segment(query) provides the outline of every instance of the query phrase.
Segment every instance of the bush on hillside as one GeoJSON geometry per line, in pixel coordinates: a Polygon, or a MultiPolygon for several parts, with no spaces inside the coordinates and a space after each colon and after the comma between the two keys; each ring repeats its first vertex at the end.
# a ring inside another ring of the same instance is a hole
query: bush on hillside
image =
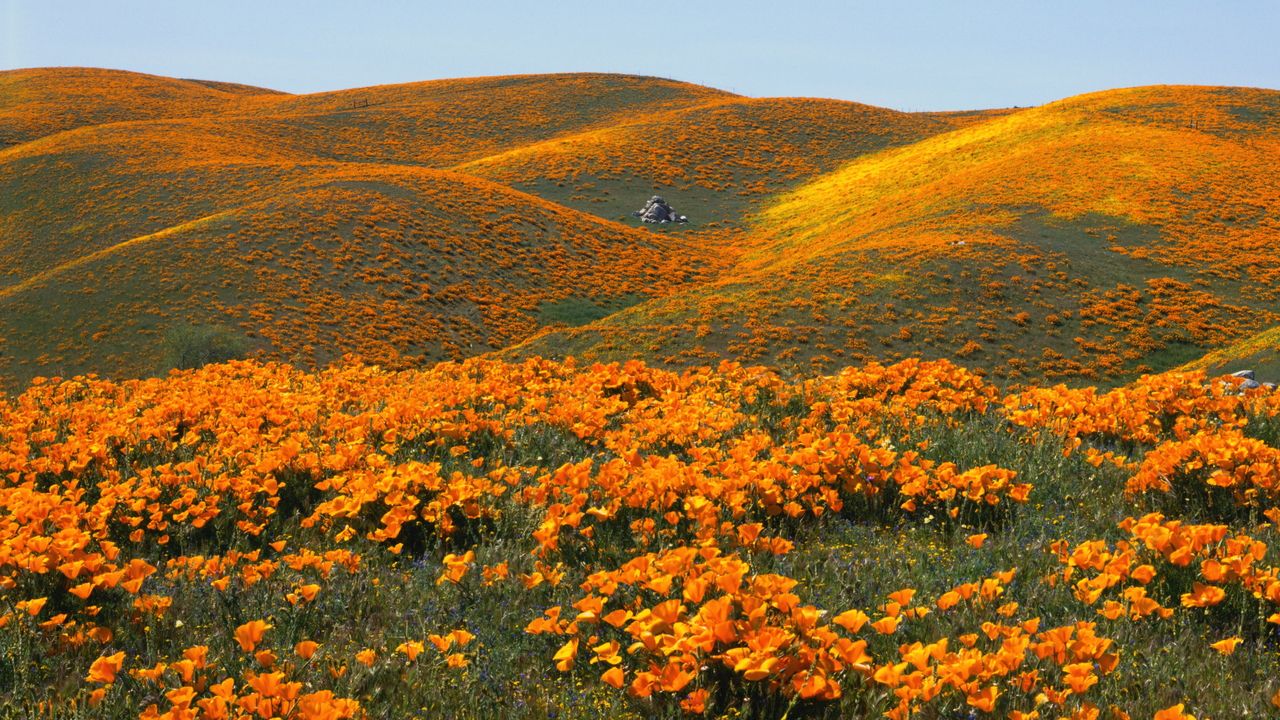
{"type": "Polygon", "coordinates": [[[182,370],[199,368],[211,363],[223,362],[246,357],[250,349],[248,340],[241,334],[223,325],[182,325],[168,329],[164,343],[163,370],[177,369],[182,370]]]}

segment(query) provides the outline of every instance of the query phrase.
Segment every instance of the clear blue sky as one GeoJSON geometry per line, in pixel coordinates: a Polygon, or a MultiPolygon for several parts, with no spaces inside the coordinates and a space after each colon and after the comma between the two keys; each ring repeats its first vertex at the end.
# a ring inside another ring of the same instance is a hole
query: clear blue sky
{"type": "Polygon", "coordinates": [[[1131,85],[1175,83],[1280,87],[1280,0],[1029,0],[781,2],[684,0],[496,2],[469,0],[403,2],[258,0],[0,0],[0,68],[75,65],[119,68],[172,76],[232,81],[302,92],[448,77],[570,71],[608,71],[656,75],[705,84],[753,96],[815,96],[841,98],[908,110],[973,108],[1036,104],[1083,92],[1131,85]]]}

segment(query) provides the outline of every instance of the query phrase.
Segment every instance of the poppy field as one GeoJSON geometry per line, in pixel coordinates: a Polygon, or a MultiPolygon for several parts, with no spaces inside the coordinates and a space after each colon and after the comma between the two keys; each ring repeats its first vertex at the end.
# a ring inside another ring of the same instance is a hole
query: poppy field
{"type": "Polygon", "coordinates": [[[395,372],[350,360],[318,372],[243,360],[146,380],[42,379],[0,405],[0,507],[0,701],[9,716],[136,718],[566,717],[1209,718],[1270,717],[1280,700],[1275,648],[1279,616],[1280,396],[1195,372],[1150,376],[1110,391],[1058,386],[1005,391],[951,362],[911,360],[789,381],[771,370],[728,363],[673,372],[647,365],[477,360],[395,372]]]}

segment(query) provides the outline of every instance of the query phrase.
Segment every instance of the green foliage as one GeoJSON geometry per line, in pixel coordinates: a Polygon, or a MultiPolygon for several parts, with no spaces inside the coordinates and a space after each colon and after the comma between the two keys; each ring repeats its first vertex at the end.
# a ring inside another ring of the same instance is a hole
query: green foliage
{"type": "Polygon", "coordinates": [[[597,299],[572,296],[556,301],[543,303],[539,310],[539,320],[543,323],[551,325],[561,324],[575,327],[588,324],[606,317],[618,311],[642,302],[645,298],[635,293],[615,299],[597,299]]]}
{"type": "Polygon", "coordinates": [[[179,325],[171,328],[165,333],[162,371],[171,369],[184,370],[196,369],[209,364],[245,358],[251,349],[248,339],[241,334],[225,326],[219,325],[179,325]]]}

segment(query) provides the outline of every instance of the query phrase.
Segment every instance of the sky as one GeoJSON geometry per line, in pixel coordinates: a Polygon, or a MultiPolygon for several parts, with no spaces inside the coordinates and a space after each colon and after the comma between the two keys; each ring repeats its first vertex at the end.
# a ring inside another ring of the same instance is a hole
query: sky
{"type": "Polygon", "coordinates": [[[803,1],[709,0],[619,2],[454,0],[447,2],[243,0],[0,0],[0,69],[49,66],[109,67],[169,76],[241,82],[295,93],[453,77],[573,71],[619,72],[675,78],[753,96],[833,97],[906,110],[941,110],[1034,105],[1085,92],[1128,86],[1166,83],[1280,87],[1280,0],[1121,0],[803,1]]]}

